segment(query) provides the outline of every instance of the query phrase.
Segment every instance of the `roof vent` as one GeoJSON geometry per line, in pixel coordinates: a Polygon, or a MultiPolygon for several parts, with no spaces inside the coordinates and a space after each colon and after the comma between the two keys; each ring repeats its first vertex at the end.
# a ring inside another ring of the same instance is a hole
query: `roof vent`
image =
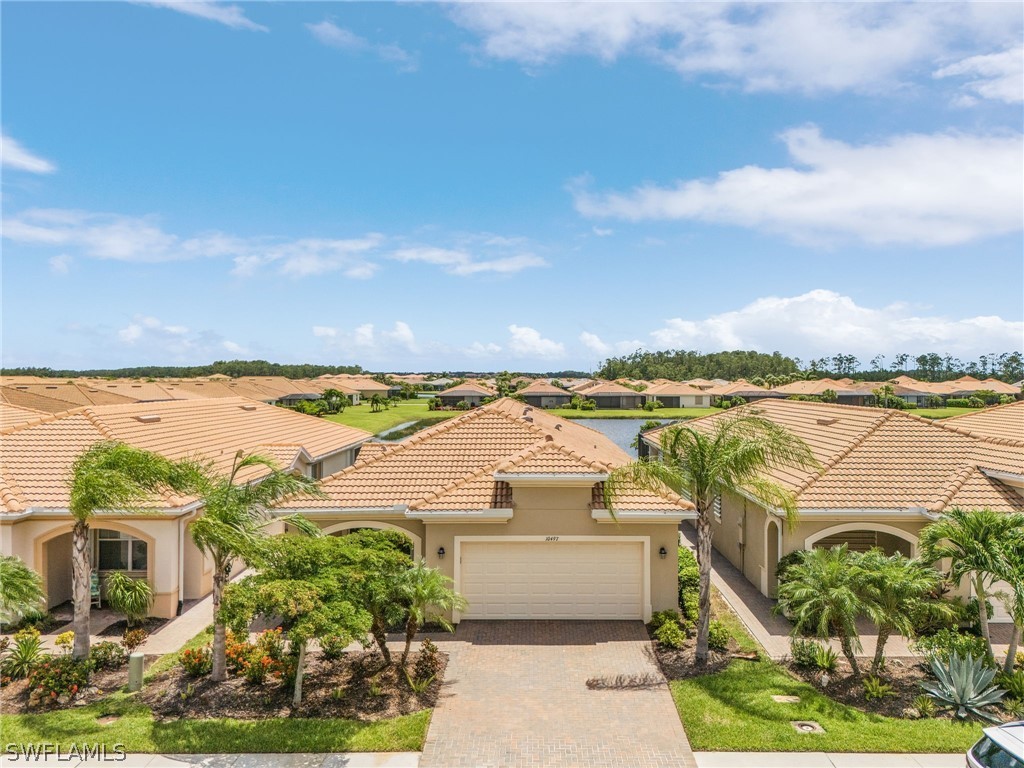
{"type": "Polygon", "coordinates": [[[55,385],[48,385],[47,384],[46,389],[57,389],[59,388],[55,385]]]}
{"type": "Polygon", "coordinates": [[[532,416],[525,416],[524,415],[523,420],[528,423],[533,423],[534,420],[532,416]]]}
{"type": "Polygon", "coordinates": [[[840,420],[834,417],[829,417],[825,418],[820,418],[815,421],[819,425],[828,426],[836,423],[840,420]]]}
{"type": "Polygon", "coordinates": [[[257,410],[257,406],[254,404],[244,404],[239,407],[243,410],[248,411],[253,411],[257,410]]]}
{"type": "Polygon", "coordinates": [[[545,441],[548,442],[553,442],[554,439],[552,435],[548,434],[545,437],[545,441]]]}
{"type": "Polygon", "coordinates": [[[556,424],[554,428],[558,431],[561,431],[562,429],[562,425],[560,424],[556,424]]]}
{"type": "Polygon", "coordinates": [[[146,424],[160,422],[161,420],[161,416],[157,414],[143,414],[135,416],[135,418],[138,422],[146,424]]]}
{"type": "Polygon", "coordinates": [[[530,413],[533,409],[532,406],[528,406],[524,408],[523,413],[526,414],[530,413]]]}

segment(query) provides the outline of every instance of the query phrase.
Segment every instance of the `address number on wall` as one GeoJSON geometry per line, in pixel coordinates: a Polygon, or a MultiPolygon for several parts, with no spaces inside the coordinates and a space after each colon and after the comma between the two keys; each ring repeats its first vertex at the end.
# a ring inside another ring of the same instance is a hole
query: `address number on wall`
{"type": "Polygon", "coordinates": [[[551,542],[560,540],[558,536],[546,536],[545,541],[551,542]]]}

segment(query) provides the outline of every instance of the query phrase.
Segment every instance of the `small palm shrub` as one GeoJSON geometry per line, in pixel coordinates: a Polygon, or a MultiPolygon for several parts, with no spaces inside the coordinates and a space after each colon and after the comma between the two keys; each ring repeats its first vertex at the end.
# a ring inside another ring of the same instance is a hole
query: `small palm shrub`
{"type": "Polygon", "coordinates": [[[440,671],[441,663],[440,653],[438,647],[428,639],[424,639],[421,644],[419,652],[414,668],[413,679],[416,681],[433,680],[440,671]]]}
{"type": "Polygon", "coordinates": [[[113,571],[107,575],[105,582],[107,599],[112,609],[125,616],[129,627],[133,627],[141,624],[148,614],[153,597],[151,588],[146,580],[133,578],[123,571],[113,571]]]}
{"type": "Polygon", "coordinates": [[[913,699],[913,707],[917,712],[919,717],[924,718],[932,718],[936,713],[937,709],[936,704],[934,699],[926,694],[920,694],[913,699]]]}
{"type": "Polygon", "coordinates": [[[37,664],[50,656],[43,650],[39,631],[33,628],[22,630],[15,634],[13,644],[3,663],[3,674],[12,679],[21,679],[27,677],[37,664]]]}
{"type": "Polygon", "coordinates": [[[667,622],[662,625],[654,634],[657,641],[662,647],[674,649],[680,649],[685,645],[686,636],[678,623],[672,622],[667,622]]]}
{"type": "Polygon", "coordinates": [[[817,646],[814,657],[814,666],[821,671],[830,673],[835,672],[838,662],[838,655],[830,646],[817,646]]]}
{"type": "Polygon", "coordinates": [[[723,623],[713,619],[709,624],[708,641],[709,648],[720,651],[727,651],[730,637],[729,631],[723,623]]]}
{"type": "Polygon", "coordinates": [[[112,641],[104,641],[92,645],[90,652],[90,660],[97,670],[115,669],[127,663],[128,658],[128,654],[124,648],[119,644],[112,641]]]}
{"type": "Polygon", "coordinates": [[[795,666],[802,669],[811,669],[817,667],[817,655],[822,646],[812,640],[798,637],[793,637],[790,642],[791,648],[791,656],[795,666]]]}
{"type": "Polygon", "coordinates": [[[1019,669],[1011,674],[999,673],[995,679],[996,683],[1006,691],[1007,697],[1021,701],[1024,701],[1024,669],[1019,669]]]}
{"type": "Polygon", "coordinates": [[[870,701],[876,700],[888,696],[895,695],[892,686],[877,677],[869,675],[863,679],[863,687],[865,700],[870,701]]]}
{"type": "Polygon", "coordinates": [[[996,671],[984,665],[984,660],[970,656],[962,657],[954,651],[945,665],[935,658],[931,662],[931,669],[936,678],[936,682],[922,682],[921,687],[934,698],[939,706],[953,710],[956,717],[962,719],[973,716],[994,722],[999,720],[983,710],[986,707],[998,704],[1006,692],[992,684],[996,671]]]}
{"type": "Polygon", "coordinates": [[[929,663],[936,661],[946,665],[954,653],[964,659],[969,656],[981,660],[985,660],[987,656],[987,650],[984,639],[978,636],[963,633],[950,629],[943,629],[929,636],[919,638],[914,644],[914,650],[924,656],[929,663]]]}

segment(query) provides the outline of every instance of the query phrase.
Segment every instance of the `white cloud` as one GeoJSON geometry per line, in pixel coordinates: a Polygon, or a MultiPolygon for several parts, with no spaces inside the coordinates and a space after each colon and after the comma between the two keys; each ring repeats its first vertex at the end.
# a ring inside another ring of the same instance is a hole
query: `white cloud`
{"type": "Polygon", "coordinates": [[[315,39],[324,44],[352,54],[370,53],[384,61],[395,65],[400,72],[415,72],[418,68],[418,57],[395,44],[383,44],[373,43],[347,29],[339,27],[331,21],[325,20],[315,24],[305,24],[315,39]]]}
{"type": "Polygon", "coordinates": [[[369,260],[370,254],[378,249],[385,240],[383,234],[369,233],[365,237],[345,239],[306,238],[284,243],[262,245],[255,243],[248,248],[246,254],[235,257],[234,273],[243,276],[250,276],[266,265],[276,263],[281,273],[296,278],[325,274],[341,270],[345,276],[355,279],[365,279],[373,276],[379,266],[369,260]]]}
{"type": "Polygon", "coordinates": [[[378,330],[373,323],[364,323],[350,331],[340,328],[328,326],[312,326],[312,333],[316,337],[324,340],[327,346],[347,352],[358,351],[360,355],[365,355],[378,359],[389,354],[399,354],[418,355],[423,351],[418,344],[414,333],[409,324],[403,321],[395,321],[391,329],[378,330]]]}
{"type": "Polygon", "coordinates": [[[564,355],[565,349],[563,344],[543,337],[538,331],[530,327],[520,326],[513,324],[508,327],[510,337],[508,348],[515,357],[559,358],[564,355]]]}
{"type": "Polygon", "coordinates": [[[645,57],[686,76],[704,76],[735,83],[750,91],[834,92],[852,90],[873,92],[894,89],[921,69],[976,40],[986,43],[1018,41],[1021,12],[1014,4],[982,8],[963,3],[761,3],[564,3],[463,3],[452,5],[451,14],[455,22],[481,36],[481,54],[497,59],[515,61],[533,69],[569,55],[593,56],[606,63],[631,54],[645,57]]]}
{"type": "Polygon", "coordinates": [[[240,344],[229,340],[223,341],[221,346],[227,351],[233,354],[242,355],[248,354],[248,350],[240,344]]]}
{"type": "Polygon", "coordinates": [[[838,353],[871,356],[879,353],[889,355],[909,350],[933,350],[961,355],[975,355],[991,349],[1020,349],[1024,334],[1024,322],[1005,320],[997,316],[956,317],[916,314],[907,304],[894,304],[878,308],[858,305],[852,298],[830,290],[818,289],[793,297],[767,297],[758,299],[737,310],[720,313],[701,320],[673,318],[651,333],[655,348],[718,349],[751,349],[767,352],[778,350],[807,357],[838,353]]]}
{"type": "Polygon", "coordinates": [[[320,338],[334,338],[338,335],[338,331],[336,328],[325,326],[313,326],[312,331],[314,336],[320,338]]]}
{"type": "Polygon", "coordinates": [[[18,141],[4,133],[0,133],[0,159],[3,167],[37,174],[48,174],[56,171],[56,165],[52,162],[36,155],[22,145],[18,141]]]}
{"type": "Polygon", "coordinates": [[[599,237],[606,237],[610,236],[614,234],[614,230],[610,228],[602,228],[595,226],[592,229],[593,234],[599,237]]]}
{"type": "Polygon", "coordinates": [[[48,261],[49,269],[52,274],[63,276],[69,273],[73,258],[65,254],[61,254],[50,258],[48,261]]]}
{"type": "Polygon", "coordinates": [[[424,246],[398,249],[391,257],[401,262],[419,262],[442,266],[452,275],[467,276],[482,273],[512,274],[528,268],[547,266],[547,262],[542,258],[529,253],[525,253],[489,259],[476,259],[473,255],[461,250],[424,246]]]}
{"type": "Polygon", "coordinates": [[[467,347],[462,350],[464,354],[470,357],[487,357],[495,355],[502,351],[502,346],[491,342],[485,343],[475,341],[467,347]]]}
{"type": "Polygon", "coordinates": [[[723,172],[711,180],[681,180],[671,187],[645,185],[626,192],[594,194],[578,184],[572,187],[577,210],[585,216],[643,220],[695,220],[771,230],[801,242],[854,238],[873,244],[949,245],[1020,230],[1024,193],[1024,154],[1021,135],[983,136],[956,134],[909,134],[892,137],[880,143],[858,146],[824,138],[814,125],[787,130],[782,136],[794,164],[790,167],[772,168],[749,166],[723,172]]]}
{"type": "Polygon", "coordinates": [[[975,101],[975,96],[987,99],[998,100],[1010,104],[1024,101],[1024,46],[1018,46],[997,53],[972,56],[934,71],[934,78],[964,77],[969,79],[963,84],[963,88],[974,95],[963,95],[959,101],[967,106],[975,101]]]}
{"type": "Polygon", "coordinates": [[[237,5],[227,5],[222,3],[205,0],[142,0],[142,4],[169,9],[182,13],[217,22],[235,29],[268,32],[268,28],[253,21],[246,17],[244,8],[237,5]]]}
{"type": "Polygon", "coordinates": [[[236,342],[226,339],[219,333],[209,330],[195,330],[183,325],[168,323],[156,317],[138,314],[125,326],[116,331],[116,338],[122,347],[130,349],[134,360],[140,353],[153,360],[181,362],[216,359],[222,357],[224,352],[236,355],[247,355],[249,350],[236,342]]]}
{"type": "Polygon", "coordinates": [[[579,337],[580,341],[586,348],[603,357],[628,354],[646,346],[641,340],[628,340],[608,343],[601,339],[598,335],[588,332],[582,332],[579,337]]]}

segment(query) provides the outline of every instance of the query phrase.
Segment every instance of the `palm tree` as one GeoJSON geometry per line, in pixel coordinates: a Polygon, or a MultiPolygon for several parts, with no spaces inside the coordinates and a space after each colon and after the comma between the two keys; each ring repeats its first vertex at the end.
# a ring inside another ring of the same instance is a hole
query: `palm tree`
{"type": "Polygon", "coordinates": [[[707,662],[711,595],[711,552],[712,540],[711,511],[715,498],[724,492],[745,492],[752,495],[767,508],[781,511],[792,524],[796,519],[796,503],[792,494],[763,475],[766,471],[779,466],[810,468],[819,466],[804,442],[784,428],[759,415],[754,407],[715,421],[711,431],[705,432],[684,424],[663,430],[660,440],[660,455],[656,460],[642,459],[612,471],[605,485],[605,505],[614,516],[615,500],[632,489],[656,490],[666,486],[688,497],[696,508],[698,545],[697,556],[700,572],[700,591],[696,659],[700,665],[707,662]]]}
{"type": "Polygon", "coordinates": [[[1024,513],[1000,513],[989,509],[973,510],[954,508],[923,529],[919,538],[921,549],[921,559],[928,563],[947,558],[951,559],[950,576],[959,586],[965,578],[969,580],[978,601],[978,616],[982,634],[986,643],[988,658],[994,660],[988,622],[988,597],[992,583],[1000,578],[1001,565],[1000,558],[1001,547],[1007,542],[1013,541],[1024,527],[1024,513]]]}
{"type": "Polygon", "coordinates": [[[444,614],[454,610],[464,610],[467,605],[467,601],[450,587],[451,580],[437,569],[428,567],[424,560],[405,571],[399,591],[407,611],[405,634],[405,647],[400,661],[402,668],[406,666],[412,642],[420,627],[431,619],[435,620],[449,632],[454,629],[444,614]]]}
{"type": "Polygon", "coordinates": [[[856,620],[868,607],[862,596],[864,573],[859,561],[844,544],[829,549],[819,548],[805,552],[799,561],[787,569],[787,579],[778,587],[779,609],[783,608],[795,620],[794,633],[799,634],[810,632],[823,639],[835,636],[839,638],[842,650],[855,676],[861,675],[855,652],[861,648],[856,620]]]}
{"type": "Polygon", "coordinates": [[[0,556],[0,621],[7,623],[15,622],[28,614],[39,610],[44,604],[45,596],[42,585],[42,580],[38,573],[29,568],[20,558],[13,556],[0,556]]]}
{"type": "Polygon", "coordinates": [[[295,473],[280,470],[272,459],[256,454],[245,454],[239,450],[234,459],[231,470],[227,475],[217,475],[209,465],[202,467],[198,486],[205,513],[190,524],[190,532],[195,545],[213,560],[212,596],[214,625],[212,680],[219,681],[226,679],[226,626],[220,610],[224,588],[237,559],[249,560],[258,551],[264,539],[266,527],[277,518],[308,534],[317,535],[320,529],[298,514],[275,518],[268,511],[287,497],[298,495],[320,495],[317,481],[295,473]],[[239,472],[253,469],[269,471],[250,482],[238,481],[239,472]]]}
{"type": "Polygon", "coordinates": [[[87,659],[90,649],[90,575],[89,538],[90,522],[98,511],[132,512],[163,489],[186,494],[195,488],[195,466],[189,462],[175,462],[156,454],[121,443],[109,441],[95,444],[76,458],[71,469],[69,510],[74,520],[72,531],[72,565],[74,616],[73,620],[74,638],[73,658],[87,659]]]}
{"type": "Polygon", "coordinates": [[[1005,542],[1000,554],[1000,577],[1011,586],[1011,594],[1005,596],[1005,604],[1013,620],[1013,626],[1008,650],[1004,664],[1004,673],[1012,674],[1016,659],[1016,655],[1021,633],[1024,626],[1024,528],[1021,528],[1009,541],[1005,542]]]}
{"type": "Polygon", "coordinates": [[[873,672],[880,673],[884,659],[884,647],[891,634],[897,633],[910,638],[914,635],[916,621],[926,615],[937,618],[951,618],[954,612],[947,603],[930,599],[942,584],[942,576],[938,571],[919,560],[907,558],[898,553],[887,557],[882,550],[876,548],[858,557],[863,579],[862,596],[866,603],[866,612],[876,625],[878,632],[876,649],[873,661],[873,672]]]}

